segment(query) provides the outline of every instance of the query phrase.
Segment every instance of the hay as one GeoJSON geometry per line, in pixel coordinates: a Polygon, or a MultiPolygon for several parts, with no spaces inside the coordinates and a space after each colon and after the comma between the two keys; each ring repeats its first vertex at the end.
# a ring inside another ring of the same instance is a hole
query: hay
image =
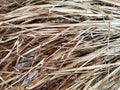
{"type": "Polygon", "coordinates": [[[0,90],[117,90],[120,86],[120,0],[7,0],[0,0],[0,47],[0,90]]]}

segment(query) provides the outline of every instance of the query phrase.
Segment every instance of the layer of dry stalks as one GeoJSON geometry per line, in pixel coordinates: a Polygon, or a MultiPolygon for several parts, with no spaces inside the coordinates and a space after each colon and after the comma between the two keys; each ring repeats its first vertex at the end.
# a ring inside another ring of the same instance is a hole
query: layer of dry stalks
{"type": "Polygon", "coordinates": [[[120,85],[120,0],[0,0],[0,62],[0,90],[117,90],[120,85]]]}

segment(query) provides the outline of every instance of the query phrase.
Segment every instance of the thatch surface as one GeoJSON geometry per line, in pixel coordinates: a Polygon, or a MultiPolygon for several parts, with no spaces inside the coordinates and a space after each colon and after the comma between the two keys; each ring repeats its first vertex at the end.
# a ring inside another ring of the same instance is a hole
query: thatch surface
{"type": "Polygon", "coordinates": [[[120,85],[120,0],[0,0],[0,90],[117,90],[120,85]]]}

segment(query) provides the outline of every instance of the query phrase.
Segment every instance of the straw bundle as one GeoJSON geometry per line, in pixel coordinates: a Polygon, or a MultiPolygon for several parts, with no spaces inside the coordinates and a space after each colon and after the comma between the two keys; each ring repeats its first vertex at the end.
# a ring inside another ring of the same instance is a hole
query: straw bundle
{"type": "Polygon", "coordinates": [[[0,90],[117,90],[120,86],[120,0],[1,0],[0,3],[0,65],[0,90]]]}

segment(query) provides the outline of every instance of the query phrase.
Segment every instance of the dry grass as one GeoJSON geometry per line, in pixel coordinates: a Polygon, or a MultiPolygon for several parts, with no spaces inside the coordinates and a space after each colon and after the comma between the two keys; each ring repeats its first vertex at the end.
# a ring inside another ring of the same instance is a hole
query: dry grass
{"type": "Polygon", "coordinates": [[[0,0],[0,62],[0,90],[117,90],[120,85],[120,0],[0,0]]]}

